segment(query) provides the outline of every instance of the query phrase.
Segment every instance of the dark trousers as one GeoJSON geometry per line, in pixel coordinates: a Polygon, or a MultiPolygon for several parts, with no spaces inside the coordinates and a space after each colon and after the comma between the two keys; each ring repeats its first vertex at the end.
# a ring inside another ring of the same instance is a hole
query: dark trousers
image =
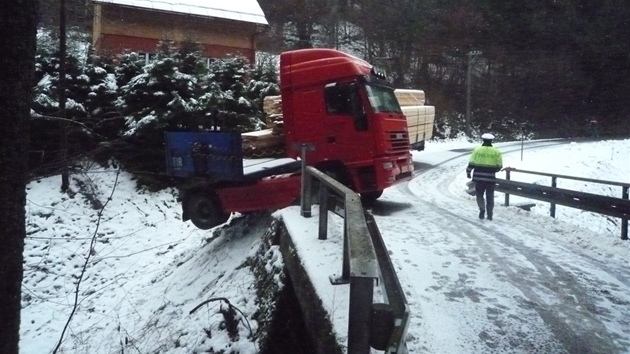
{"type": "Polygon", "coordinates": [[[494,204],[494,198],[495,182],[479,181],[475,181],[476,200],[480,211],[488,210],[487,211],[489,215],[493,212],[494,204]],[[484,199],[484,193],[485,195],[485,202],[484,199]]]}

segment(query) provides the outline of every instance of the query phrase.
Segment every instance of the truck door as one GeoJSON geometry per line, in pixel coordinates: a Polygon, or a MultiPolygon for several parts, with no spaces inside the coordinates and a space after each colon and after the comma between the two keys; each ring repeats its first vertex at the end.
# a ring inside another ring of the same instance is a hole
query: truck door
{"type": "Polygon", "coordinates": [[[332,83],[325,86],[324,97],[326,108],[326,115],[324,119],[326,138],[325,136],[327,154],[331,160],[339,160],[345,162],[351,162],[360,160],[371,156],[373,149],[373,139],[371,138],[370,125],[367,113],[362,102],[357,83],[342,84],[336,83],[332,83]]]}

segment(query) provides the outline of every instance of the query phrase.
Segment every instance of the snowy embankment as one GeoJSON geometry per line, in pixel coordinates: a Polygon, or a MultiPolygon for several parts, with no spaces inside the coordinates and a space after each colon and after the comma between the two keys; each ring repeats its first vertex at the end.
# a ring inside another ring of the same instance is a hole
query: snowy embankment
{"type": "MultiPolygon", "coordinates": [[[[105,353],[138,352],[164,353],[225,352],[256,353],[261,345],[254,340],[260,324],[255,314],[258,309],[255,278],[250,268],[252,259],[260,249],[262,236],[268,228],[271,219],[235,217],[224,227],[209,231],[198,230],[189,223],[181,223],[180,206],[172,189],[154,193],[138,192],[131,175],[113,170],[100,170],[72,177],[71,193],[60,193],[60,177],[53,177],[31,182],[27,188],[27,231],[22,303],[21,353],[28,354],[52,353],[64,332],[63,340],[57,352],[74,353],[105,353]],[[230,309],[231,303],[236,322],[236,332],[227,331],[231,321],[224,314],[230,309]],[[189,312],[206,300],[213,300],[193,311],[189,312]],[[72,313],[72,320],[63,331],[72,313]]],[[[280,256],[276,248],[272,247],[259,259],[268,260],[266,269],[273,270],[275,262],[280,256]]]]}

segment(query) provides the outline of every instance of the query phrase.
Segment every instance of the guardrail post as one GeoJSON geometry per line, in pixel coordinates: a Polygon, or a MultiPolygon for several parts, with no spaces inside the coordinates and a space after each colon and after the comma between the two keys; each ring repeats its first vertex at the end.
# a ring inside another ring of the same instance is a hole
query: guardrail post
{"type": "Polygon", "coordinates": [[[304,160],[302,160],[301,185],[301,209],[300,214],[304,217],[312,217],[312,190],[311,192],[312,178],[306,171],[306,164],[304,160]]]}
{"type": "MultiPolygon", "coordinates": [[[[628,219],[626,218],[622,218],[621,231],[621,239],[624,240],[628,240],[628,219]]],[[[625,186],[626,187],[622,187],[622,198],[628,201],[629,197],[629,187],[625,186]]]]}
{"type": "Polygon", "coordinates": [[[319,193],[318,195],[320,207],[319,205],[319,218],[318,239],[323,240],[327,240],[328,216],[329,205],[328,194],[329,194],[326,188],[323,183],[320,183],[319,193]]]}
{"type": "MultiPolygon", "coordinates": [[[[505,193],[505,202],[504,204],[506,207],[509,206],[509,193],[505,193]]],[[[509,181],[510,179],[510,170],[508,169],[506,169],[506,180],[509,181]]]]}
{"type": "Polygon", "coordinates": [[[348,345],[347,354],[369,354],[371,350],[370,347],[370,329],[373,297],[374,279],[369,277],[350,277],[350,292],[348,326],[348,345]]]}
{"type": "MultiPolygon", "coordinates": [[[[550,208],[550,216],[554,218],[555,218],[556,210],[556,203],[552,202],[551,201],[550,208]]],[[[552,188],[556,188],[557,186],[557,177],[553,175],[551,185],[552,188]]]]}
{"type": "Polygon", "coordinates": [[[336,285],[347,284],[351,282],[350,269],[350,261],[349,242],[348,228],[346,224],[349,221],[344,220],[343,245],[342,268],[341,275],[336,277],[334,276],[329,277],[331,284],[336,285]]]}
{"type": "Polygon", "coordinates": [[[307,176],[306,169],[307,164],[306,159],[306,155],[307,151],[315,150],[313,144],[301,143],[295,143],[294,146],[295,149],[300,148],[301,152],[301,216],[306,217],[311,217],[312,197],[311,184],[312,186],[312,176],[307,176]]]}

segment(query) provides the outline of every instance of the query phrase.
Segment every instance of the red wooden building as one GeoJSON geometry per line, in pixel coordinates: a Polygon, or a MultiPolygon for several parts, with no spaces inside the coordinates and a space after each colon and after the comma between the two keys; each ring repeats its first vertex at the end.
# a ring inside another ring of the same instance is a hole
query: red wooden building
{"type": "Polygon", "coordinates": [[[202,45],[206,58],[220,58],[236,54],[244,56],[254,63],[257,39],[269,26],[257,0],[93,0],[94,12],[92,35],[92,43],[96,53],[103,54],[119,54],[126,50],[140,53],[148,59],[156,51],[159,40],[180,42],[186,39],[191,39],[202,45]]]}

